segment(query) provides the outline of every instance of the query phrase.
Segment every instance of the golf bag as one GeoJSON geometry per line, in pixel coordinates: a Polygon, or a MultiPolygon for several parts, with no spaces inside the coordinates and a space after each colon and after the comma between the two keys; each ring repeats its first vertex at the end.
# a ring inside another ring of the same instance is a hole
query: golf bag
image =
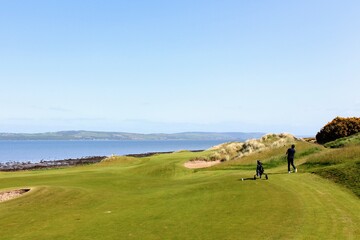
{"type": "Polygon", "coordinates": [[[261,180],[262,175],[265,175],[265,178],[268,179],[268,176],[265,172],[264,174],[264,169],[260,160],[257,160],[256,176],[255,174],[254,176],[254,180],[256,180],[258,176],[261,180]]]}

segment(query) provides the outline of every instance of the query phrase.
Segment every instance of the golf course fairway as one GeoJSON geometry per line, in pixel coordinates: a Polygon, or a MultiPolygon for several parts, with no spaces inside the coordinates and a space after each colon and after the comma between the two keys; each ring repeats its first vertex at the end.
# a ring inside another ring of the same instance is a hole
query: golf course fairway
{"type": "Polygon", "coordinates": [[[191,158],[203,154],[185,151],[168,154],[161,154],[144,158],[114,157],[98,164],[69,168],[31,171],[7,172],[0,172],[0,191],[28,188],[32,190],[17,198],[0,203],[0,240],[28,239],[41,240],[122,239],[360,239],[360,202],[358,197],[346,188],[314,174],[302,172],[301,166],[298,173],[287,174],[286,164],[265,170],[269,175],[269,180],[251,180],[256,168],[249,170],[215,170],[209,169],[197,171],[185,168],[183,164],[191,158]]]}

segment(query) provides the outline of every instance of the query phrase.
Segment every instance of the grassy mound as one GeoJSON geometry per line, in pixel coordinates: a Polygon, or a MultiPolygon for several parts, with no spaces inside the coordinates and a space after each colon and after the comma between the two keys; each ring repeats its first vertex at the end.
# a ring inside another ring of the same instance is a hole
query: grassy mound
{"type": "Polygon", "coordinates": [[[337,183],[345,186],[351,190],[360,198],[360,144],[356,145],[349,145],[349,146],[337,149],[330,149],[326,151],[320,155],[312,156],[302,165],[306,171],[314,173],[331,180],[337,183]]]}
{"type": "Polygon", "coordinates": [[[281,134],[267,134],[259,139],[251,139],[244,142],[230,142],[218,145],[211,148],[206,155],[202,155],[198,157],[191,159],[193,161],[219,161],[223,162],[227,161],[231,161],[257,153],[265,151],[269,149],[276,149],[288,146],[296,141],[296,138],[290,134],[283,133],[281,134]]]}
{"type": "Polygon", "coordinates": [[[348,137],[341,138],[331,142],[324,144],[325,147],[332,148],[336,148],[343,147],[349,145],[359,145],[360,143],[360,133],[359,133],[352,135],[348,137]]]}
{"type": "Polygon", "coordinates": [[[212,167],[211,169],[216,170],[254,169],[255,170],[256,160],[262,160],[265,169],[274,168],[282,165],[287,164],[287,159],[285,154],[287,149],[289,148],[289,144],[295,143],[296,147],[296,162],[302,161],[308,156],[321,151],[324,149],[322,146],[310,143],[303,141],[296,141],[294,140],[283,146],[276,147],[272,147],[264,148],[260,151],[253,152],[252,154],[248,154],[244,156],[238,157],[231,161],[225,162],[223,164],[212,167]]]}

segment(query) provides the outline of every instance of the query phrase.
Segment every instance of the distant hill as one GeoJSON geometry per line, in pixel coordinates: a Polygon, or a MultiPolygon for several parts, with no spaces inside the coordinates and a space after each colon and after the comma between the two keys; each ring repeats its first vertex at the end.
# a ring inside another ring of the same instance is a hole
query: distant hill
{"type": "Polygon", "coordinates": [[[244,141],[248,139],[254,138],[258,138],[264,135],[264,133],[254,132],[250,133],[240,132],[188,132],[168,134],[161,133],[147,134],[132,133],[120,132],[112,132],[90,131],[60,131],[58,132],[36,133],[0,133],[0,140],[213,140],[236,141],[244,141]]]}

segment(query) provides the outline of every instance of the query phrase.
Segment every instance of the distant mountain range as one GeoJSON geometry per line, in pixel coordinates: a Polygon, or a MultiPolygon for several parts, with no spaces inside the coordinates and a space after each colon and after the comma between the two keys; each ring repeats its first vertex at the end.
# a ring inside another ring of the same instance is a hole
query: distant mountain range
{"type": "Polygon", "coordinates": [[[188,132],[168,134],[161,133],[145,134],[134,133],[118,132],[85,131],[61,131],[57,132],[37,133],[0,133],[0,140],[213,140],[236,141],[244,141],[248,139],[254,138],[258,138],[264,135],[264,133],[254,132],[249,133],[241,132],[188,132]]]}

